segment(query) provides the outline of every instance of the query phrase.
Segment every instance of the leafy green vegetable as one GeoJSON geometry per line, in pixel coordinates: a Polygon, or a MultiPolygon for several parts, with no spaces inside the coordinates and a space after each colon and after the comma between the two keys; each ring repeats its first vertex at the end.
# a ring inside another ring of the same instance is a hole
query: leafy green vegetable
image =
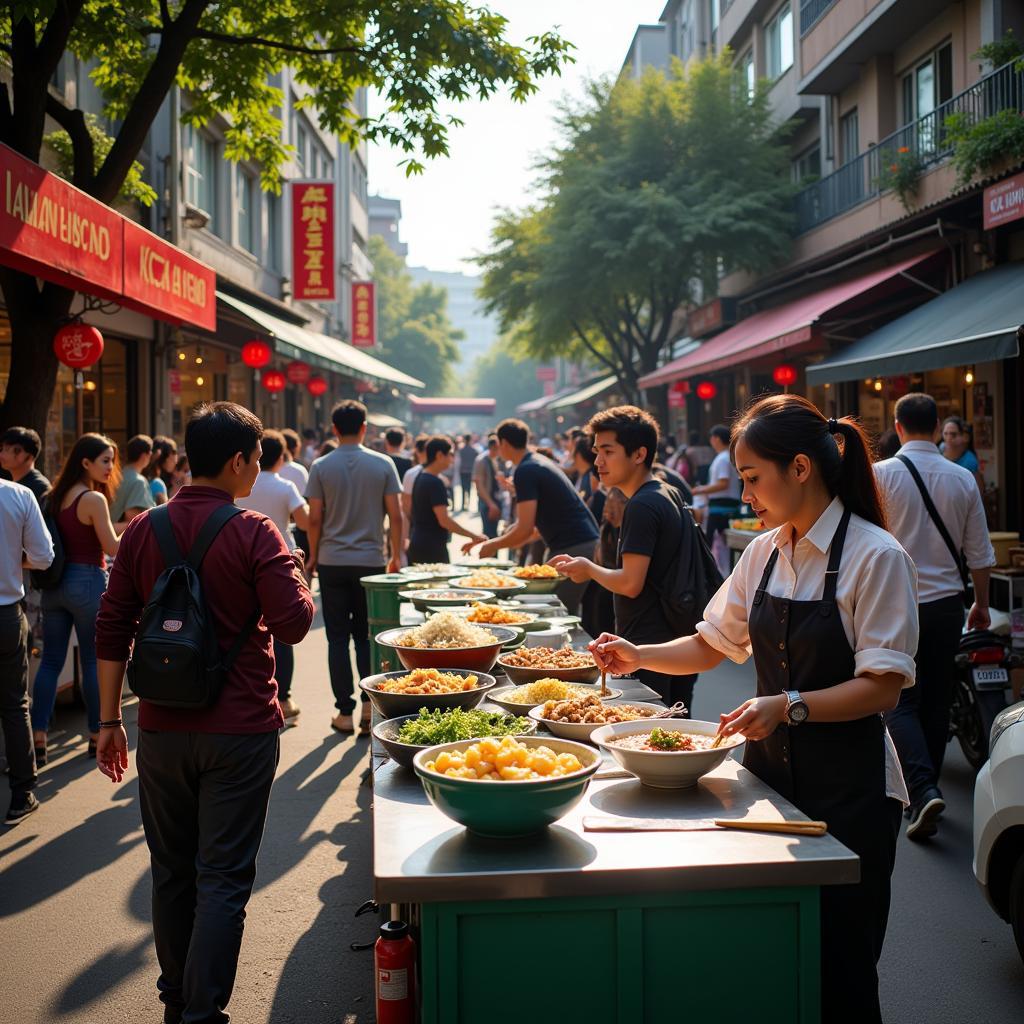
{"type": "Polygon", "coordinates": [[[684,738],[682,733],[675,731],[668,731],[655,727],[651,732],[648,742],[649,746],[662,750],[674,750],[683,745],[684,738]]]}
{"type": "Polygon", "coordinates": [[[526,718],[508,715],[501,712],[488,712],[477,709],[467,710],[458,708],[446,710],[421,708],[417,719],[404,723],[399,731],[397,738],[400,742],[418,745],[431,745],[489,736],[517,735],[529,731],[532,723],[526,718]]]}

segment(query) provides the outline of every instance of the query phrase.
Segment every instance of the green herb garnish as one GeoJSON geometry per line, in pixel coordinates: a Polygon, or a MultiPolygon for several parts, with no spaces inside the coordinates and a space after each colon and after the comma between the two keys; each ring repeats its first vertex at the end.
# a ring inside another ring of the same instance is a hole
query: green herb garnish
{"type": "Polygon", "coordinates": [[[525,717],[512,716],[501,712],[488,712],[477,709],[467,710],[458,708],[446,710],[421,708],[417,719],[404,722],[397,735],[398,742],[416,745],[431,745],[490,736],[517,735],[529,731],[532,723],[525,717]]]}
{"type": "Polygon", "coordinates": [[[661,730],[663,729],[656,727],[651,731],[648,743],[649,746],[662,750],[675,750],[682,746],[684,742],[684,736],[681,732],[661,730]]]}

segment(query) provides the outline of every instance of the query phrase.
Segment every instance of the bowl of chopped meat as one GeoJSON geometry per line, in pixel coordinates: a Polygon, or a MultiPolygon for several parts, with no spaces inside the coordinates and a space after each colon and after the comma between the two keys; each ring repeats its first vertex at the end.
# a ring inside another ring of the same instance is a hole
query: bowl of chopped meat
{"type": "Polygon", "coordinates": [[[504,672],[513,683],[524,684],[545,678],[556,678],[567,682],[592,683],[598,680],[600,671],[590,652],[577,650],[570,647],[555,648],[545,647],[524,647],[513,652],[503,653],[498,660],[499,670],[504,672]]]}
{"type": "Polygon", "coordinates": [[[587,694],[586,696],[557,700],[548,700],[530,710],[527,715],[556,736],[581,742],[589,742],[594,731],[604,725],[630,721],[649,719],[665,709],[654,704],[616,700],[604,700],[597,694],[587,694]]]}
{"type": "Polygon", "coordinates": [[[650,787],[674,789],[693,787],[702,776],[714,770],[744,741],[742,736],[735,735],[727,738],[717,748],[713,747],[719,723],[690,720],[653,722],[637,720],[600,726],[591,735],[591,741],[606,750],[624,769],[637,776],[641,783],[650,787]]]}

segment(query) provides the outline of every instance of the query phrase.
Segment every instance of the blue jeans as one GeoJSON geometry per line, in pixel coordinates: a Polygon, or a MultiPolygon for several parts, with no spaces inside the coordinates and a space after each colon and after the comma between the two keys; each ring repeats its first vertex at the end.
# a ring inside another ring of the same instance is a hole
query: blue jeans
{"type": "Polygon", "coordinates": [[[89,733],[99,732],[99,699],[95,641],[95,625],[101,598],[107,583],[106,571],[95,565],[67,563],[58,587],[42,592],[43,650],[40,666],[34,684],[31,717],[33,730],[47,731],[54,706],[59,675],[66,659],[72,626],[77,636],[82,674],[82,689],[87,709],[89,733]]]}
{"type": "Polygon", "coordinates": [[[492,539],[497,537],[500,517],[499,520],[493,520],[489,518],[488,506],[482,501],[478,501],[478,512],[481,518],[482,522],[481,532],[487,537],[492,539]]]}

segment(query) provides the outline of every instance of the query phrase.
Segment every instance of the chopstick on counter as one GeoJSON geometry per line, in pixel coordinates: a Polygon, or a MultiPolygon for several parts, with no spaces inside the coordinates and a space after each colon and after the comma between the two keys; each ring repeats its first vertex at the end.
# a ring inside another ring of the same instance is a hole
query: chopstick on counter
{"type": "Polygon", "coordinates": [[[610,816],[588,815],[583,817],[583,830],[591,832],[715,831],[719,829],[728,829],[787,834],[802,836],[824,836],[827,831],[827,822],[821,821],[784,819],[770,821],[749,819],[635,819],[610,816]]]}

